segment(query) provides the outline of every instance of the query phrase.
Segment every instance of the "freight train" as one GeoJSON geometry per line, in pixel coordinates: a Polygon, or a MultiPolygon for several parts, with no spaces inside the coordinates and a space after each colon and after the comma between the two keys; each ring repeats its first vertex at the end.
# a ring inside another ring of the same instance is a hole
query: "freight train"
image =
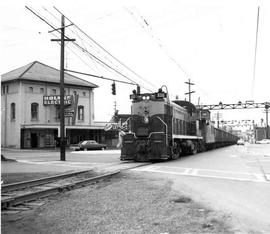
{"type": "Polygon", "coordinates": [[[226,131],[216,128],[210,120],[210,112],[199,110],[190,102],[177,100],[173,101],[169,101],[168,93],[159,88],[158,92],[152,93],[138,93],[135,89],[130,97],[132,101],[131,110],[131,115],[127,120],[128,130],[122,135],[121,160],[150,161],[176,159],[182,155],[193,154],[215,148],[236,144],[238,137],[226,131]]]}

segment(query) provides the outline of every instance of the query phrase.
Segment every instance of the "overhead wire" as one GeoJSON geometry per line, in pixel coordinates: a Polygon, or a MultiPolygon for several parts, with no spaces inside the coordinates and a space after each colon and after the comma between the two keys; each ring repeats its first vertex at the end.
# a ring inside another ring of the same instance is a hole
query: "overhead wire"
{"type": "MultiPolygon", "coordinates": [[[[86,46],[84,45],[84,41],[83,39],[76,31],[69,27],[68,30],[69,30],[77,36],[80,40],[83,45],[84,49],[86,49],[86,46]]],[[[42,8],[47,12],[55,19],[60,23],[60,19],[54,15],[51,11],[44,7],[42,8]]],[[[101,73],[98,68],[95,62],[93,62],[94,67],[95,65],[96,71],[96,73],[97,71],[100,75],[101,73]]],[[[88,45],[94,49],[96,49],[93,46],[86,42],[88,45]]],[[[96,50],[98,54],[100,52],[96,50]]],[[[92,57],[90,57],[92,61],[93,61],[92,57]]],[[[84,63],[86,64],[85,61],[84,63]]],[[[74,51],[73,52],[74,54],[74,51]]]]}
{"type": "Polygon", "coordinates": [[[158,36],[156,34],[152,28],[148,20],[144,19],[146,18],[142,16],[137,9],[138,8],[135,8],[140,19],[140,20],[137,19],[134,13],[131,9],[126,7],[125,9],[138,24],[142,27],[157,44],[160,48],[177,67],[188,77],[189,77],[188,73],[185,70],[172,56],[169,52],[165,47],[158,36]]]}
{"type": "MultiPolygon", "coordinates": [[[[145,20],[147,19],[139,12],[137,8],[135,8],[137,15],[129,8],[127,7],[125,7],[126,10],[133,19],[150,37],[151,38],[156,42],[159,47],[168,57],[184,74],[187,78],[193,77],[176,61],[176,60],[169,52],[164,45],[164,44],[154,31],[149,22],[149,20],[145,20]]],[[[206,91],[205,91],[197,84],[196,83],[196,87],[198,87],[203,94],[209,97],[209,96],[206,91]]]]}
{"type": "Polygon", "coordinates": [[[146,79],[144,78],[132,69],[126,65],[121,61],[118,59],[111,53],[102,46],[95,40],[91,37],[77,25],[72,21],[64,14],[58,9],[55,7],[54,7],[56,11],[57,11],[61,14],[65,16],[69,21],[71,23],[82,33],[91,41],[95,44],[100,48],[114,59],[120,64],[132,73],[145,82],[149,84],[154,87],[156,87],[156,86],[146,79]]]}
{"type": "MultiPolygon", "coordinates": [[[[90,68],[94,70],[96,70],[91,67],[86,61],[82,59],[82,57],[77,54],[72,48],[70,45],[71,44],[67,44],[66,46],[70,52],[74,54],[75,56],[81,60],[81,62],[82,62],[90,68]]],[[[61,21],[57,18],[57,17],[44,7],[42,8],[46,11],[52,16],[59,22],[61,21]]],[[[54,27],[56,28],[56,26],[51,22],[50,21],[50,20],[43,15],[43,18],[50,24],[54,27]]],[[[51,32],[52,35],[58,39],[60,39],[60,36],[56,35],[56,33],[55,32],[51,32]]],[[[97,69],[96,63],[93,62],[93,64],[97,69]]],[[[57,43],[60,45],[60,42],[57,43]]]]}
{"type": "MultiPolygon", "coordinates": [[[[130,81],[134,83],[134,85],[137,85],[137,82],[136,82],[131,79],[114,68],[103,61],[93,54],[91,53],[87,50],[83,48],[77,43],[76,42],[72,42],[75,46],[85,53],[92,57],[98,62],[106,66],[118,74],[124,77],[130,81]]],[[[47,21],[32,9],[26,6],[26,8],[30,11],[40,19],[43,21],[53,29],[58,32],[59,32],[56,27],[55,27],[50,23],[47,21]]],[[[65,36],[65,38],[69,39],[69,37],[65,36]]],[[[146,89],[146,88],[142,86],[142,87],[146,89]]]]}

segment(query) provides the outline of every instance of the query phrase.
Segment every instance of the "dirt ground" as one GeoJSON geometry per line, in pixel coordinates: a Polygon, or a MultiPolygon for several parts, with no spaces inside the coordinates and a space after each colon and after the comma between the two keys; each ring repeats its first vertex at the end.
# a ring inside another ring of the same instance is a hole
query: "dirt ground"
{"type": "Polygon", "coordinates": [[[42,233],[235,233],[230,226],[230,217],[215,212],[206,208],[180,193],[172,190],[172,183],[168,180],[142,175],[138,173],[125,172],[110,179],[93,184],[89,186],[58,195],[45,201],[45,204],[37,208],[15,214],[2,214],[1,219],[2,223],[1,228],[2,234],[23,233],[31,234],[42,233]]]}

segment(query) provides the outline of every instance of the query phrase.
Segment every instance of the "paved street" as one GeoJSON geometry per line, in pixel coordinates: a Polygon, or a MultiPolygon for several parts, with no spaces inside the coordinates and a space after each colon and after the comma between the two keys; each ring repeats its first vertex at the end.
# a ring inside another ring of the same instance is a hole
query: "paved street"
{"type": "MultiPolygon", "coordinates": [[[[155,175],[158,177],[164,177],[173,181],[173,188],[192,197],[193,199],[232,216],[240,230],[250,229],[252,223],[252,229],[266,233],[270,233],[270,198],[270,145],[257,145],[247,144],[244,146],[232,146],[206,152],[191,156],[183,157],[178,160],[158,163],[133,169],[134,172],[155,175]]],[[[59,172],[82,170],[94,168],[101,168],[105,169],[113,166],[122,163],[119,159],[120,154],[120,150],[67,152],[65,162],[59,160],[60,157],[59,152],[54,151],[36,150],[24,150],[22,151],[5,149],[1,152],[8,158],[17,160],[17,163],[2,163],[2,173],[31,171],[32,172],[50,171],[59,172]]]]}
{"type": "Polygon", "coordinates": [[[186,193],[198,201],[206,204],[217,210],[220,210],[232,216],[240,230],[253,228],[258,231],[262,231],[265,233],[270,233],[270,215],[269,211],[270,207],[270,145],[251,145],[247,144],[244,146],[232,146],[199,154],[193,156],[185,157],[179,160],[161,163],[141,168],[133,169],[136,171],[143,171],[165,177],[173,181],[175,189],[186,193]]]}
{"type": "Polygon", "coordinates": [[[242,181],[267,182],[270,180],[270,145],[247,145],[245,146],[234,146],[211,151],[206,152],[195,155],[182,158],[176,161],[171,161],[160,164],[156,164],[140,170],[170,174],[190,176],[222,179],[242,181]]]}

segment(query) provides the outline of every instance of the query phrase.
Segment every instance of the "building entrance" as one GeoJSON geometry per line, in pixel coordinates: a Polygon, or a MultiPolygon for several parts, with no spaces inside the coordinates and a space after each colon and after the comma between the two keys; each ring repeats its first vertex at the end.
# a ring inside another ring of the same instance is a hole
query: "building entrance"
{"type": "Polygon", "coordinates": [[[38,140],[37,135],[36,133],[31,133],[31,147],[33,148],[37,148],[38,144],[38,140]]]}

